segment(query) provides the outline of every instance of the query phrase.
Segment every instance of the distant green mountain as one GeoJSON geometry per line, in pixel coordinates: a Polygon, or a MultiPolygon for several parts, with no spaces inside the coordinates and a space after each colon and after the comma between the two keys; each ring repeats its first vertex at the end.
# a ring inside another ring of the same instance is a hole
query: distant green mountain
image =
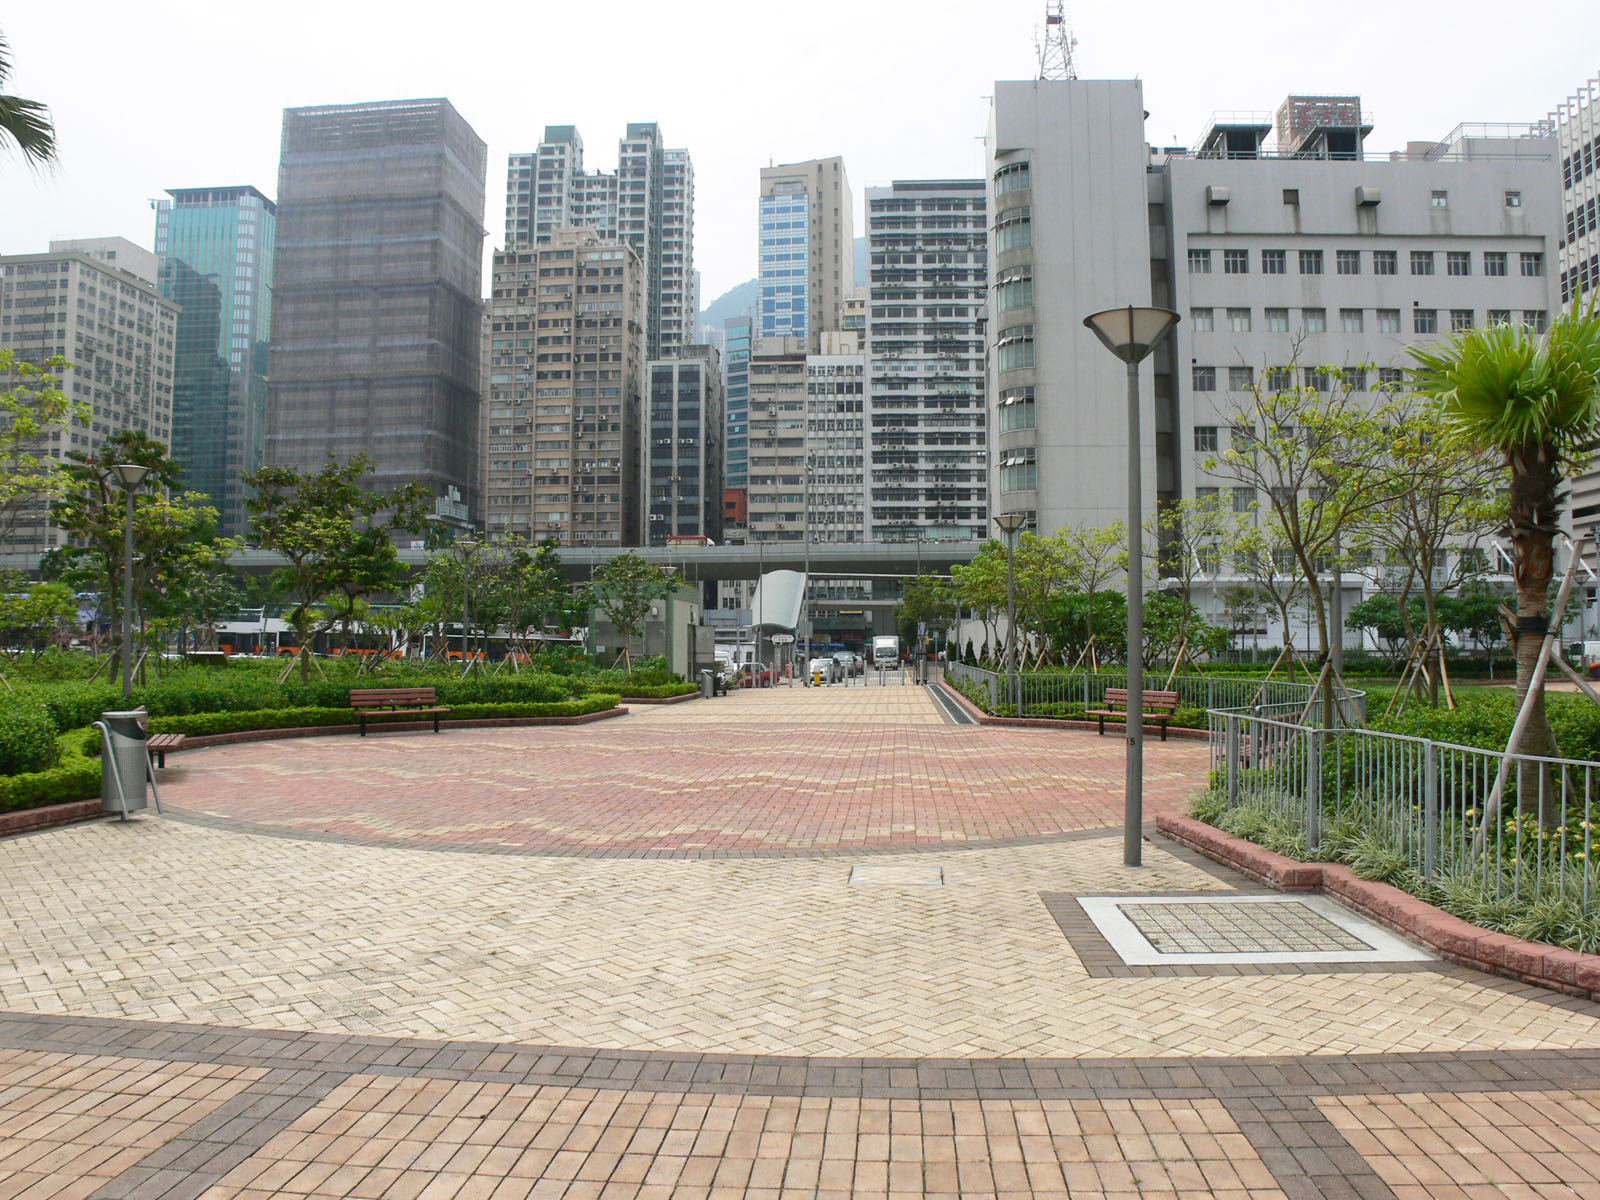
{"type": "MultiPolygon", "coordinates": [[[[726,319],[748,314],[752,311],[758,298],[758,284],[756,279],[751,279],[735,286],[717,298],[698,315],[698,322],[720,329],[726,319]]],[[[868,275],[868,265],[866,239],[860,236],[855,242],[855,282],[858,287],[865,287],[868,275]]]]}

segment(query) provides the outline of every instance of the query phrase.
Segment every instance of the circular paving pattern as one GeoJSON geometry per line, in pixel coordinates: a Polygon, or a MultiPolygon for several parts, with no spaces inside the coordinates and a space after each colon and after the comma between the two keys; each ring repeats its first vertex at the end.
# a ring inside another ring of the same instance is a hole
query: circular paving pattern
{"type": "MultiPolygon", "coordinates": [[[[666,708],[637,709],[626,717],[580,726],[521,727],[315,738],[221,746],[174,755],[162,784],[165,803],[186,813],[294,836],[520,853],[713,857],[952,849],[1045,840],[1121,822],[1123,791],[1104,782],[1121,777],[1124,740],[1075,731],[947,727],[922,689],[779,689],[666,708]]],[[[1206,746],[1177,741],[1148,744],[1146,775],[1146,816],[1182,807],[1205,774],[1206,746]]]]}

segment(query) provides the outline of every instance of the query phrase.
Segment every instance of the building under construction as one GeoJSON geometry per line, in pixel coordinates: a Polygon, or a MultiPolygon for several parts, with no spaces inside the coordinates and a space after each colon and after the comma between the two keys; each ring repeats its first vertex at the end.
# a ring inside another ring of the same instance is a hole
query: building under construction
{"type": "Polygon", "coordinates": [[[480,399],[481,273],[487,146],[445,99],[286,109],[282,134],[269,400],[268,461],[302,470],[319,470],[332,454],[343,460],[362,452],[374,460],[380,490],[422,481],[440,497],[439,515],[456,524],[478,516],[473,484],[480,399]]]}

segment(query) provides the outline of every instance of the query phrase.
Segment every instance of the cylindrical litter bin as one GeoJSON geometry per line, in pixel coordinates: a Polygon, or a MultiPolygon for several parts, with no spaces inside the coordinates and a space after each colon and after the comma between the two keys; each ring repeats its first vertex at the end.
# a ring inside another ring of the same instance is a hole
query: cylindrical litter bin
{"type": "Polygon", "coordinates": [[[144,709],[102,713],[101,718],[109,732],[109,751],[115,762],[107,761],[102,764],[102,806],[105,813],[129,812],[141,811],[147,808],[146,785],[148,773],[148,758],[145,729],[141,723],[147,715],[144,709]]]}
{"type": "Polygon", "coordinates": [[[700,671],[701,681],[701,692],[703,698],[713,698],[715,693],[715,672],[709,669],[704,669],[700,671]]]}

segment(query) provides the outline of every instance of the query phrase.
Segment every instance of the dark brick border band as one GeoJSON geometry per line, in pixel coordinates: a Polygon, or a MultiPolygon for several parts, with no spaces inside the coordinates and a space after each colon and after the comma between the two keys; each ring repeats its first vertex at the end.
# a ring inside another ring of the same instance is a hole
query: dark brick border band
{"type": "Polygon", "coordinates": [[[102,814],[102,802],[99,798],[91,799],[0,813],[0,837],[58,825],[93,819],[102,814]]]}
{"type": "Polygon", "coordinates": [[[1319,890],[1336,897],[1356,911],[1433,950],[1451,962],[1591,1000],[1600,1000],[1600,957],[1523,940],[1477,927],[1391,885],[1362,879],[1346,866],[1329,863],[1302,863],[1277,854],[1190,817],[1163,814],[1155,821],[1159,830],[1179,842],[1277,890],[1319,890]]]}
{"type": "Polygon", "coordinates": [[[1600,1048],[1551,1050],[1197,1058],[970,1059],[846,1058],[681,1053],[425,1039],[402,1039],[67,1016],[0,1012],[0,1047],[31,1052],[113,1056],[164,1062],[212,1063],[305,1073],[302,1078],[364,1074],[653,1092],[928,1100],[1145,1099],[1268,1099],[1426,1091],[1449,1093],[1592,1089],[1600,1067],[1600,1048]]]}

